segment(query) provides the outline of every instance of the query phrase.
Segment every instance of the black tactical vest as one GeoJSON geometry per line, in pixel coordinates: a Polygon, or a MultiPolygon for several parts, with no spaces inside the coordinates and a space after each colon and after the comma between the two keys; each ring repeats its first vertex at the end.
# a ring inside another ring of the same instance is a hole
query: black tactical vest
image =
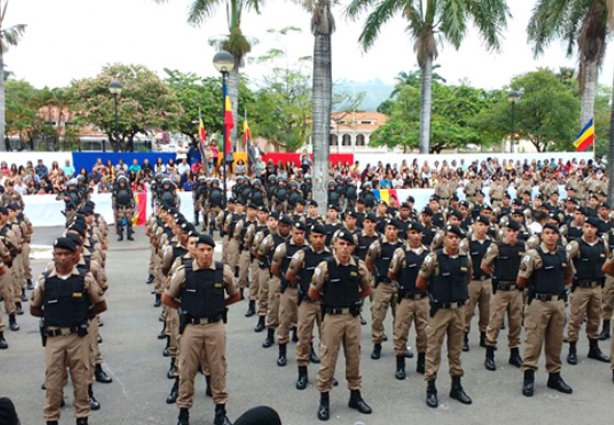
{"type": "Polygon", "coordinates": [[[283,202],[287,199],[288,193],[288,192],[285,186],[283,187],[278,187],[276,191],[275,192],[275,197],[277,202],[283,202]]]}
{"type": "Polygon", "coordinates": [[[91,267],[91,256],[82,256],[85,264],[79,264],[75,267],[79,270],[78,271],[83,273],[84,274],[90,271],[91,267]]]}
{"type": "Polygon", "coordinates": [[[229,225],[229,231],[228,235],[232,238],[234,236],[235,228],[239,221],[243,219],[246,215],[242,213],[232,213],[231,223],[229,225]]]}
{"type": "Polygon", "coordinates": [[[400,269],[400,273],[398,277],[399,287],[399,296],[402,297],[408,294],[421,292],[423,291],[417,289],[415,283],[421,266],[425,258],[430,252],[425,248],[421,254],[416,254],[414,251],[405,249],[405,266],[400,269]]]}
{"type": "Polygon", "coordinates": [[[285,242],[289,239],[286,237],[281,236],[278,232],[272,234],[272,236],[274,243],[273,247],[269,251],[268,256],[269,262],[272,262],[273,257],[275,250],[276,247],[285,242]]]}
{"type": "Polygon", "coordinates": [[[295,190],[292,190],[289,195],[288,198],[288,202],[291,207],[295,207],[297,203],[301,198],[301,193],[295,190]]]}
{"type": "Polygon", "coordinates": [[[346,198],[349,200],[356,200],[357,198],[357,189],[355,185],[353,184],[349,184],[347,187],[345,194],[346,198]]]}
{"type": "Polygon", "coordinates": [[[568,226],[568,230],[567,235],[568,241],[572,241],[581,238],[583,234],[582,227],[578,227],[572,226],[571,222],[568,226]]]}
{"type": "Polygon", "coordinates": [[[358,272],[358,258],[354,257],[355,265],[337,265],[334,257],[326,259],[329,273],[329,280],[323,288],[324,294],[322,301],[325,308],[345,308],[354,307],[358,305],[360,301],[360,286],[358,272]]]}
{"type": "Polygon", "coordinates": [[[222,190],[218,188],[212,188],[210,192],[209,199],[210,205],[212,206],[216,206],[220,207],[223,205],[223,201],[224,195],[222,190]]]}
{"type": "Polygon", "coordinates": [[[303,293],[307,294],[310,286],[315,269],[321,262],[331,257],[331,253],[327,251],[323,251],[319,253],[315,253],[311,247],[303,248],[304,253],[303,266],[299,273],[300,283],[303,293]]]}
{"type": "Polygon", "coordinates": [[[481,243],[476,240],[470,240],[470,253],[473,266],[473,279],[480,279],[484,274],[480,268],[480,265],[485,254],[487,250],[491,243],[488,239],[481,243]]]}
{"type": "Polygon", "coordinates": [[[175,205],[175,200],[173,194],[174,193],[169,190],[165,190],[161,193],[160,197],[161,203],[173,206],[175,205]]]}
{"type": "Polygon", "coordinates": [[[468,297],[468,260],[466,255],[459,255],[455,259],[445,254],[441,248],[436,251],[438,266],[435,270],[429,281],[429,291],[432,295],[434,300],[441,303],[464,302],[468,297]]]}
{"type": "Polygon", "coordinates": [[[510,245],[502,242],[497,242],[497,245],[499,253],[493,264],[495,271],[495,276],[499,281],[512,282],[516,281],[521,261],[525,251],[524,245],[522,242],[518,242],[514,245],[510,245]]]}
{"type": "Polygon", "coordinates": [[[543,252],[540,246],[536,250],[542,259],[542,267],[534,271],[531,277],[531,285],[534,286],[536,292],[554,294],[561,294],[565,292],[564,281],[564,268],[566,264],[566,257],[565,248],[557,246],[557,252],[553,254],[543,252]]]}
{"type": "Polygon", "coordinates": [[[125,188],[118,188],[117,192],[116,193],[116,200],[117,204],[124,206],[126,206],[130,205],[131,201],[131,195],[129,189],[125,188]]]}
{"type": "Polygon", "coordinates": [[[358,238],[358,245],[356,255],[357,256],[364,261],[366,259],[366,255],[368,251],[369,246],[380,236],[376,233],[372,236],[364,236],[359,233],[358,238]]]}
{"type": "Polygon", "coordinates": [[[44,287],[43,308],[45,325],[49,326],[66,327],[73,327],[78,326],[87,322],[90,303],[90,299],[88,294],[85,289],[85,284],[84,280],[86,272],[79,271],[79,275],[70,275],[65,281],[57,276],[49,277],[49,272],[44,273],[45,280],[44,287]]]}
{"type": "Polygon", "coordinates": [[[324,225],[326,232],[325,245],[330,246],[332,242],[332,239],[334,234],[337,230],[342,228],[342,224],[340,223],[334,224],[326,223],[324,225]]]}
{"type": "Polygon", "coordinates": [[[398,241],[394,243],[389,243],[382,239],[380,242],[380,253],[379,257],[375,261],[375,267],[377,271],[376,282],[390,282],[387,276],[389,267],[395,250],[400,247],[402,247],[402,243],[398,241]]]}
{"type": "Polygon", "coordinates": [[[173,244],[172,247],[172,255],[173,259],[174,259],[185,256],[188,252],[188,250],[178,244],[173,244]]]}
{"type": "Polygon", "coordinates": [[[335,190],[329,190],[328,193],[328,204],[331,205],[339,206],[340,198],[339,193],[335,190]]]}
{"type": "Polygon", "coordinates": [[[429,227],[425,227],[423,232],[423,236],[422,243],[426,245],[426,246],[430,246],[437,232],[437,228],[433,226],[429,227]]]}
{"type": "Polygon", "coordinates": [[[577,240],[579,247],[579,256],[574,257],[573,261],[576,271],[575,279],[580,280],[599,281],[603,279],[604,275],[601,270],[606,258],[606,250],[601,240],[598,240],[594,246],[589,245],[581,238],[577,240]]]}
{"type": "Polygon", "coordinates": [[[193,318],[212,318],[225,312],[223,274],[223,264],[220,262],[215,262],[215,269],[205,269],[193,270],[192,266],[192,262],[185,263],[185,285],[181,294],[181,307],[187,314],[193,318]]]}
{"type": "Polygon", "coordinates": [[[260,206],[264,205],[264,198],[263,194],[261,190],[253,190],[251,194],[251,202],[255,205],[260,206]]]}

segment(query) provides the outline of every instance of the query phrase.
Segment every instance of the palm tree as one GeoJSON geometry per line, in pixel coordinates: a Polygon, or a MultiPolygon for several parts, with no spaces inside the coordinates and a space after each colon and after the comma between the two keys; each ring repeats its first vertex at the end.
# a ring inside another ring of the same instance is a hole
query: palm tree
{"type": "Polygon", "coordinates": [[[433,63],[438,53],[436,35],[458,49],[466,33],[468,22],[470,18],[477,27],[489,49],[498,49],[501,30],[505,28],[509,11],[505,0],[352,0],[346,10],[347,16],[355,18],[365,10],[371,7],[372,11],[368,16],[359,40],[365,50],[372,47],[384,23],[388,21],[399,11],[408,22],[407,30],[414,41],[414,48],[421,71],[421,102],[419,142],[421,153],[429,153],[432,95],[431,91],[433,63]]]}
{"type": "Polygon", "coordinates": [[[580,127],[584,126],[592,117],[599,73],[606,50],[607,34],[608,7],[606,3],[611,3],[611,0],[538,0],[528,25],[528,39],[534,44],[534,52],[536,56],[541,54],[553,39],[559,38],[567,43],[567,55],[571,56],[577,48],[579,63],[578,79],[581,95],[581,106],[580,127]]]}
{"type": "MultiPolygon", "coordinates": [[[[211,17],[221,5],[225,5],[228,16],[229,32],[228,36],[222,42],[220,47],[229,52],[234,56],[235,62],[235,66],[228,76],[228,94],[230,98],[232,106],[233,120],[235,124],[231,131],[231,140],[237,140],[238,116],[239,89],[240,75],[239,69],[244,63],[245,55],[251,51],[251,45],[242,32],[240,25],[242,12],[252,10],[259,14],[261,5],[264,0],[192,0],[187,19],[188,23],[197,26],[202,24],[206,19],[211,17]]],[[[158,2],[165,2],[168,0],[154,0],[158,2]]]]}
{"type": "MultiPolygon", "coordinates": [[[[21,24],[15,25],[4,29],[4,23],[6,16],[8,0],[5,1],[3,6],[2,0],[0,0],[0,138],[4,139],[5,135],[5,110],[4,67],[4,53],[11,47],[17,45],[24,33],[27,25],[21,24]]],[[[4,140],[0,140],[0,151],[4,151],[6,148],[4,140]]]]}

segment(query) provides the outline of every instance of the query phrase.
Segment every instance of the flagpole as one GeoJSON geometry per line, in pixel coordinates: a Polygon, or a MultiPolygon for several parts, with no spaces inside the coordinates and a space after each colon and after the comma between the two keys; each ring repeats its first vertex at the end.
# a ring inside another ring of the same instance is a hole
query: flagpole
{"type": "Polygon", "coordinates": [[[223,97],[222,95],[223,105],[222,111],[223,115],[222,117],[223,127],[223,157],[222,161],[223,173],[223,180],[224,202],[224,207],[227,208],[227,176],[226,165],[227,145],[226,141],[227,133],[227,129],[225,121],[226,93],[226,72],[222,72],[222,85],[223,97]]]}

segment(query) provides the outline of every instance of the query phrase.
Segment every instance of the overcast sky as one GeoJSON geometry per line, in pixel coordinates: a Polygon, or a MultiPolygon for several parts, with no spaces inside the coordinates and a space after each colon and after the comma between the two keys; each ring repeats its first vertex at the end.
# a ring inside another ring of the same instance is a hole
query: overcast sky
{"type": "MultiPolygon", "coordinates": [[[[21,23],[28,24],[27,32],[19,46],[6,53],[5,62],[8,69],[38,87],[68,85],[72,79],[95,76],[106,63],[140,63],[161,74],[164,67],[194,72],[201,75],[212,75],[216,72],[211,62],[215,49],[208,44],[210,37],[227,33],[226,13],[223,9],[197,29],[186,24],[187,10],[191,0],[170,0],[164,5],[151,0],[10,0],[6,25],[21,23]]],[[[565,58],[565,46],[556,40],[539,59],[534,60],[526,35],[526,26],[535,0],[509,0],[512,16],[504,33],[500,53],[488,53],[473,29],[469,33],[459,51],[448,45],[439,46],[439,73],[452,83],[466,78],[472,85],[487,88],[502,87],[514,76],[541,67],[578,67],[575,58],[565,58]]],[[[376,79],[392,84],[399,71],[410,71],[417,67],[412,43],[404,31],[404,22],[399,16],[384,28],[374,46],[366,53],[356,44],[366,15],[355,22],[346,21],[342,6],[334,9],[338,29],[333,36],[333,78],[360,81],[376,79]]],[[[286,50],[289,64],[299,57],[312,54],[313,38],[309,31],[310,15],[289,1],[267,0],[260,16],[252,12],[244,13],[242,27],[245,34],[258,40],[250,57],[257,57],[273,46],[286,50]],[[280,38],[266,32],[272,28],[278,29],[289,25],[303,28],[303,34],[280,38]]],[[[611,86],[614,64],[610,45],[601,72],[600,82],[611,86]]],[[[268,67],[248,63],[244,71],[255,82],[267,71],[268,67]]]]}

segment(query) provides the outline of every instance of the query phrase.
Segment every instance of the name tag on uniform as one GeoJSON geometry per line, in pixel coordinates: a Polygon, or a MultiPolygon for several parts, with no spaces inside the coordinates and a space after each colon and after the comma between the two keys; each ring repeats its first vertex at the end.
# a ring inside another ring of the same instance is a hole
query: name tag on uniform
{"type": "Polygon", "coordinates": [[[444,272],[440,275],[443,277],[451,276],[450,275],[450,273],[448,272],[444,272]]]}
{"type": "Polygon", "coordinates": [[[53,304],[58,302],[58,300],[56,299],[52,300],[48,300],[47,303],[49,304],[53,304]]]}
{"type": "Polygon", "coordinates": [[[186,292],[194,293],[197,291],[194,289],[186,289],[185,288],[186,292]]]}
{"type": "Polygon", "coordinates": [[[82,298],[83,296],[84,295],[80,292],[74,292],[72,295],[73,298],[82,298]]]}
{"type": "Polygon", "coordinates": [[[466,273],[468,271],[467,267],[460,267],[460,271],[463,273],[466,273]]]}
{"type": "Polygon", "coordinates": [[[221,283],[215,283],[214,286],[216,288],[222,288],[223,286],[223,284],[221,283]]]}
{"type": "Polygon", "coordinates": [[[357,277],[357,272],[353,271],[351,272],[350,273],[350,277],[354,278],[357,277]]]}
{"type": "Polygon", "coordinates": [[[418,265],[415,263],[411,264],[410,264],[406,267],[410,268],[414,268],[418,265]]]}
{"type": "Polygon", "coordinates": [[[546,266],[545,265],[544,270],[549,270],[554,269],[554,266],[546,266]]]}
{"type": "Polygon", "coordinates": [[[600,254],[601,259],[602,258],[605,258],[607,256],[604,254],[600,254]]]}
{"type": "Polygon", "coordinates": [[[479,255],[479,252],[475,251],[477,252],[471,252],[471,255],[479,255]]]}

